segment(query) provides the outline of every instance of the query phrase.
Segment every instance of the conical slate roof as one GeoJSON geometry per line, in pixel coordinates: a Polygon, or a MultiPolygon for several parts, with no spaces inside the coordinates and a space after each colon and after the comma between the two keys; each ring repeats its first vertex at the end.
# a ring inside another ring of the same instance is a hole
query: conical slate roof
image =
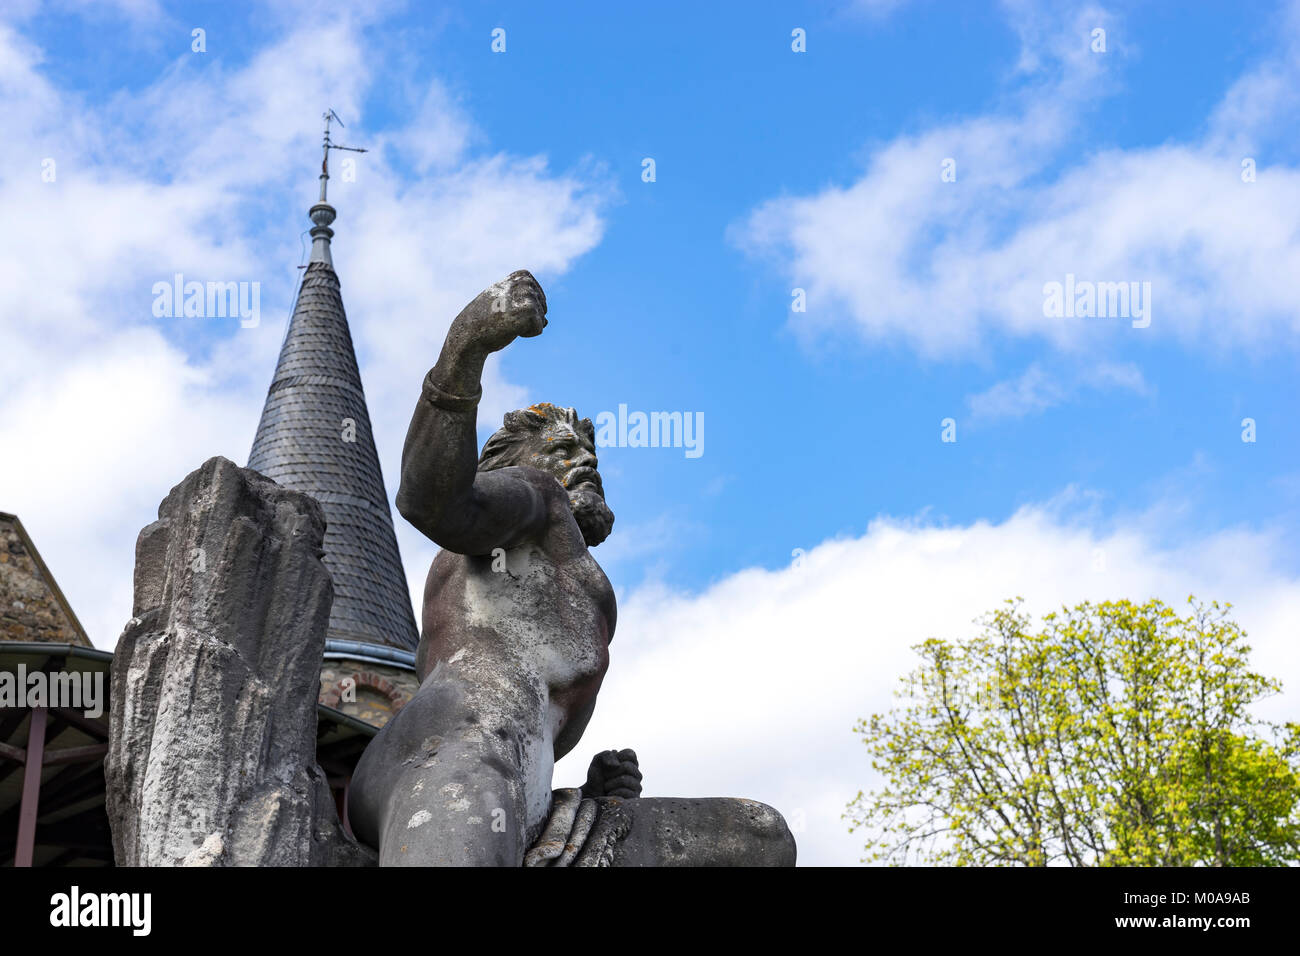
{"type": "Polygon", "coordinates": [[[327,522],[323,559],[334,581],[334,598],[328,636],[414,650],[419,640],[350,332],[328,246],[333,209],[323,204],[312,209],[316,240],[269,391],[247,466],[287,487],[312,495],[322,506],[327,522]]]}

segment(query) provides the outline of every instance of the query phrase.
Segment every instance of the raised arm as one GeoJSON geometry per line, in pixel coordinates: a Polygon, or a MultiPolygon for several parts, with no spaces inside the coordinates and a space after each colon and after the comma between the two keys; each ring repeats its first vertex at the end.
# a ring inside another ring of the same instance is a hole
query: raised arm
{"type": "Polygon", "coordinates": [[[527,271],[519,271],[484,290],[453,320],[436,366],[427,375],[404,444],[400,487],[395,502],[400,513],[424,534],[445,549],[463,554],[486,555],[497,547],[508,547],[540,528],[547,518],[542,496],[531,484],[508,471],[478,472],[476,416],[483,367],[488,355],[505,347],[517,337],[536,337],[547,324],[545,296],[535,279],[527,271]]]}

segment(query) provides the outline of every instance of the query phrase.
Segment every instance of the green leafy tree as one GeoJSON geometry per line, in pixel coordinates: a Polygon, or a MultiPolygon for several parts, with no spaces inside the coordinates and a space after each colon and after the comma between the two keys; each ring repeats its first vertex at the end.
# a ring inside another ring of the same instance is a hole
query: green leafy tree
{"type": "Polygon", "coordinates": [[[1160,601],[1087,603],[1046,616],[1037,630],[1016,599],[979,621],[982,631],[966,641],[928,640],[916,647],[921,665],[903,680],[899,707],[859,722],[856,728],[883,779],[881,788],[850,801],[845,817],[869,834],[866,861],[963,865],[1279,865],[1300,862],[1300,724],[1270,725],[1253,716],[1252,704],[1281,690],[1280,683],[1249,670],[1245,633],[1227,617],[1230,606],[1203,605],[1189,597],[1190,613],[1184,618],[1160,601]]]}

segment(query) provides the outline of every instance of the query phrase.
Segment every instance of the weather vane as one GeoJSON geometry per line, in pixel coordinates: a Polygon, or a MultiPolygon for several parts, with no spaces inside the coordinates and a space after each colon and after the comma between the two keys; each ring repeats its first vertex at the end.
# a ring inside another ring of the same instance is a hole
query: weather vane
{"type": "Polygon", "coordinates": [[[320,179],[320,198],[317,204],[311,207],[308,214],[314,225],[310,232],[313,244],[309,262],[322,262],[332,265],[329,242],[334,232],[329,228],[336,216],[336,211],[327,201],[327,184],[329,179],[328,162],[330,149],[363,153],[368,150],[362,148],[333,144],[330,139],[330,121],[337,121],[340,126],[344,125],[337,115],[331,108],[323,114],[325,125],[323,144],[323,158],[320,179]]]}
{"type": "Polygon", "coordinates": [[[361,148],[332,144],[330,138],[330,121],[337,121],[341,128],[345,125],[331,107],[323,115],[325,126],[323,142],[323,159],[321,177],[320,202],[325,204],[327,184],[329,178],[328,165],[328,158],[330,149],[350,151],[361,153],[367,152],[365,148],[361,148]]]}

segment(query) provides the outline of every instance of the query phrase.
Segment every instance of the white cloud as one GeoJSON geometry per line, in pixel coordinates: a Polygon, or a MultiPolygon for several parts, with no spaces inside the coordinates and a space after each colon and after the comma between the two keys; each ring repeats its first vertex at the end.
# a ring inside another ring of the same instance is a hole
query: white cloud
{"type": "Polygon", "coordinates": [[[1290,692],[1265,704],[1260,714],[1276,720],[1293,717],[1300,684],[1300,654],[1293,640],[1300,626],[1300,580],[1282,569],[1273,538],[1244,530],[1174,545],[1160,545],[1158,530],[1145,519],[1100,532],[1062,515],[1060,503],[1022,510],[1004,522],[942,527],[911,521],[877,519],[860,538],[825,542],[808,553],[799,568],[742,570],[697,595],[650,586],[621,597],[618,630],[596,712],[582,743],[556,770],[557,786],[584,780],[586,762],[601,749],[633,747],[641,758],[647,796],[740,796],[765,801],[805,827],[798,837],[803,864],[856,864],[861,857],[859,836],[849,834],[839,816],[852,796],[874,784],[866,751],[851,730],[857,719],[888,708],[898,679],[915,665],[909,647],[933,635],[960,639],[976,632],[972,620],[1018,594],[1035,615],[1082,600],[1159,597],[1181,609],[1189,592],[1203,599],[1231,600],[1253,643],[1255,668],[1283,680],[1290,692]]]}
{"type": "Polygon", "coordinates": [[[968,396],[967,403],[973,417],[979,419],[1021,418],[1064,403],[1086,388],[1098,390],[1125,390],[1142,396],[1151,392],[1140,369],[1135,364],[1105,362],[1078,370],[1059,369],[1049,370],[1036,361],[1015,379],[999,382],[983,392],[968,396]]]}
{"type": "Polygon", "coordinates": [[[1201,141],[1119,150],[1090,150],[1081,121],[1093,113],[1124,47],[1123,29],[1097,8],[1081,8],[1069,17],[1045,16],[1034,3],[1008,5],[1024,47],[1017,68],[1022,78],[1008,104],[988,114],[901,136],[872,151],[858,180],[810,195],[767,200],[730,231],[733,241],[752,254],[772,259],[792,286],[807,289],[807,312],[791,316],[794,329],[806,337],[846,330],[867,340],[900,340],[926,356],[960,356],[983,348],[994,335],[1040,339],[1067,351],[1127,336],[1170,337],[1211,347],[1260,348],[1267,342],[1300,340],[1300,310],[1295,309],[1292,276],[1300,273],[1300,171],[1258,156],[1258,181],[1242,182],[1243,142],[1257,143],[1267,126],[1293,114],[1300,99],[1300,67],[1288,51],[1296,43],[1296,17],[1288,20],[1278,56],[1254,69],[1224,100],[1201,141]],[[1044,318],[1044,285],[1069,274],[1091,281],[1149,281],[1153,287],[1151,328],[1133,329],[1126,320],[1044,318]],[[1108,28],[1106,54],[1092,53],[1087,44],[1094,25],[1108,28]],[[956,160],[956,182],[940,181],[943,160],[956,160]]]}
{"type": "Polygon", "coordinates": [[[1210,118],[1208,142],[1215,148],[1238,155],[1259,155],[1258,151],[1288,142],[1300,114],[1300,92],[1297,88],[1297,80],[1300,76],[1300,2],[1291,0],[1280,7],[1272,32],[1278,46],[1277,55],[1260,63],[1241,76],[1226,93],[1210,118]]]}
{"type": "Polygon", "coordinates": [[[471,140],[481,136],[443,83],[435,79],[426,88],[417,112],[409,126],[393,139],[394,144],[409,156],[417,172],[422,174],[451,165],[462,157],[471,140]]]}
{"type": "MultiPolygon", "coordinates": [[[[0,23],[0,98],[5,102],[6,144],[0,155],[0,202],[11,226],[0,232],[0,380],[0,444],[8,456],[0,474],[0,508],[20,515],[97,646],[112,647],[129,615],[134,540],[170,487],[213,454],[245,463],[280,344],[320,162],[321,110],[329,103],[348,119],[347,139],[371,147],[350,184],[337,172],[329,195],[340,211],[334,249],[390,492],[414,398],[452,317],[474,293],[517,267],[557,276],[601,240],[608,181],[599,168],[553,173],[544,157],[471,152],[482,137],[436,79],[410,80],[393,70],[383,80],[412,90],[412,121],[392,129],[367,129],[361,107],[375,82],[365,33],[350,19],[337,19],[271,39],[240,68],[227,67],[210,35],[207,58],[184,52],[150,87],[92,106],[47,75],[39,47],[0,23]],[[151,317],[152,284],[180,271],[189,278],[262,282],[262,322],[257,328],[221,327],[219,319],[159,320],[151,317]],[[393,171],[403,157],[423,173],[415,183],[393,171]],[[54,182],[42,181],[42,159],[56,159],[54,182]]],[[[501,414],[524,396],[492,363],[485,380],[484,414],[501,414]]],[[[403,553],[420,586],[433,546],[403,531],[403,553]]]]}

